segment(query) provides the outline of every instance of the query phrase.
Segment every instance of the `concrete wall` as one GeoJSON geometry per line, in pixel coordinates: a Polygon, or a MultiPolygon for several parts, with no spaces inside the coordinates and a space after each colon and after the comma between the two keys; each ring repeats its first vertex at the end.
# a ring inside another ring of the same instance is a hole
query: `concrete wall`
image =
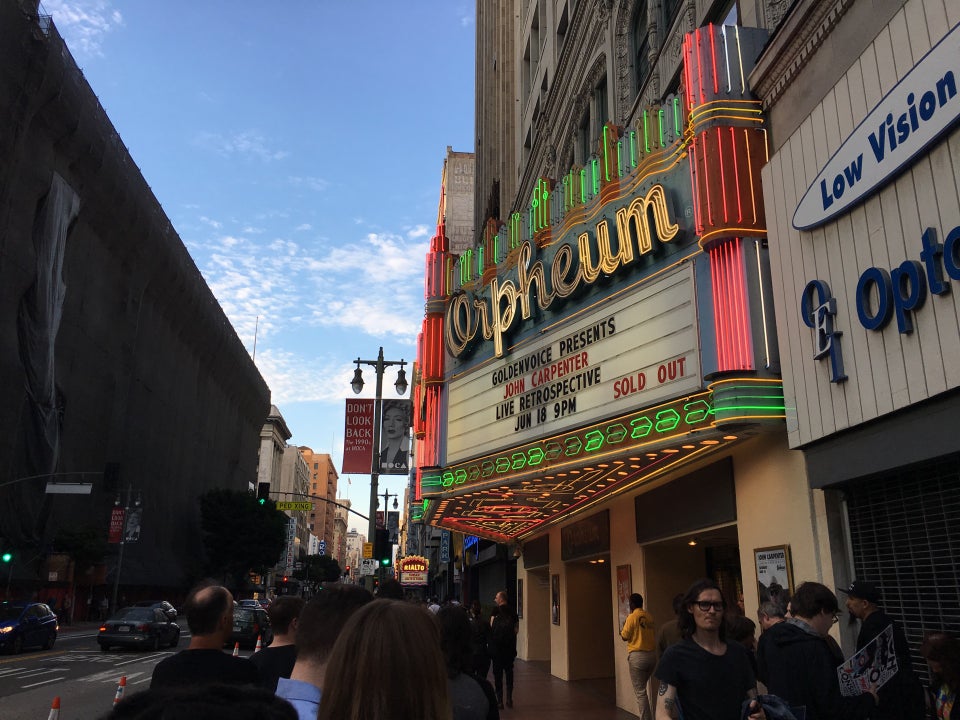
{"type": "Polygon", "coordinates": [[[24,11],[17,2],[0,2],[0,389],[0,483],[41,472],[103,471],[107,463],[118,463],[120,476],[112,484],[95,475],[92,496],[43,496],[43,483],[21,483],[0,491],[0,534],[29,546],[43,546],[59,526],[86,525],[106,529],[118,486],[139,491],[144,509],[141,540],[124,549],[123,584],[176,585],[200,570],[198,494],[214,486],[246,490],[256,478],[258,433],[269,411],[269,390],[53,26],[24,11]],[[43,235],[36,235],[36,217],[56,173],[79,197],[79,213],[65,233],[61,269],[45,267],[38,255],[43,235]],[[64,297],[51,308],[63,312],[58,331],[37,351],[25,347],[23,328],[39,326],[35,318],[24,319],[25,300],[36,283],[63,278],[64,297]],[[41,368],[56,391],[57,415],[45,446],[34,423],[38,410],[28,394],[28,369],[41,368]]]}

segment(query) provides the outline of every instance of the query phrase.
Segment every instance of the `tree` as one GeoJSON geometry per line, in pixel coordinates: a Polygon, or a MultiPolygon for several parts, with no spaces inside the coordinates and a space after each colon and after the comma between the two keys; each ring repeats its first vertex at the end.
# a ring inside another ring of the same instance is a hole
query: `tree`
{"type": "Polygon", "coordinates": [[[226,489],[212,489],[200,495],[201,526],[203,530],[208,572],[224,577],[228,587],[238,588],[251,569],[258,574],[264,574],[277,563],[285,546],[288,516],[277,510],[274,502],[268,499],[262,506],[252,493],[226,489]]]}
{"type": "Polygon", "coordinates": [[[59,530],[53,540],[52,547],[54,551],[68,555],[73,562],[75,575],[82,575],[95,565],[103,561],[106,554],[107,544],[104,529],[91,526],[86,526],[78,528],[63,528],[59,530]]]}
{"type": "Polygon", "coordinates": [[[339,581],[342,575],[342,571],[337,560],[328,555],[309,555],[303,563],[303,569],[295,572],[294,577],[301,580],[306,580],[314,582],[334,582],[339,581]]]}

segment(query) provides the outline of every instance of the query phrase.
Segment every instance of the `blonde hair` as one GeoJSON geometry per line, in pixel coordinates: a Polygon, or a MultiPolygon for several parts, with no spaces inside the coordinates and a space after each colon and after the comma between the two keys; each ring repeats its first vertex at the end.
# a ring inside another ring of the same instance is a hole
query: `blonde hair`
{"type": "Polygon", "coordinates": [[[452,709],[438,623],[434,615],[418,605],[396,600],[383,599],[372,601],[352,614],[340,634],[328,659],[317,720],[452,720],[452,709]]]}

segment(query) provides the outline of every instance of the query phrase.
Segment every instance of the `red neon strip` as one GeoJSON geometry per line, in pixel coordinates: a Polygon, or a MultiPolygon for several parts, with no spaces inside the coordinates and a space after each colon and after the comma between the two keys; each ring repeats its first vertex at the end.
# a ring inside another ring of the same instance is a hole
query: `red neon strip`
{"type": "Polygon", "coordinates": [[[734,369],[743,370],[743,288],[740,283],[740,238],[732,238],[728,244],[730,248],[730,284],[734,310],[731,319],[731,328],[730,339],[734,347],[734,369]]]}
{"type": "Polygon", "coordinates": [[[711,228],[715,227],[712,215],[712,202],[710,190],[708,161],[709,153],[707,145],[707,130],[701,135],[703,144],[702,151],[704,170],[703,174],[704,180],[703,184],[706,196],[707,204],[707,222],[711,228]]]}
{"type": "Polygon", "coordinates": [[[725,370],[725,359],[723,355],[721,319],[722,307],[722,301],[719,284],[719,277],[720,267],[717,255],[717,251],[714,249],[710,251],[712,294],[714,309],[714,323],[715,329],[718,370],[725,370]]]}
{"type": "Polygon", "coordinates": [[[746,282],[743,258],[743,238],[737,238],[737,245],[739,262],[737,266],[737,270],[739,277],[740,307],[741,335],[743,346],[743,356],[742,365],[743,369],[753,369],[753,358],[752,333],[750,325],[750,316],[747,295],[746,282]]]}
{"type": "Polygon", "coordinates": [[[720,167],[721,193],[723,208],[724,222],[728,223],[728,202],[725,179],[725,172],[723,158],[722,142],[721,127],[716,127],[718,139],[718,148],[717,146],[720,167]]]}
{"type": "Polygon", "coordinates": [[[697,60],[698,82],[700,99],[701,103],[706,103],[706,98],[703,89],[702,64],[702,52],[700,36],[700,31],[699,27],[696,31],[696,46],[697,60]]]}
{"type": "Polygon", "coordinates": [[[715,96],[719,94],[718,78],[717,73],[717,55],[715,45],[715,38],[716,30],[715,26],[711,25],[707,27],[710,35],[710,44],[713,75],[713,83],[715,96]]]}
{"type": "Polygon", "coordinates": [[[736,196],[738,208],[738,224],[742,224],[743,220],[742,203],[742,190],[740,185],[738,161],[738,154],[736,144],[735,130],[732,126],[730,129],[732,154],[733,155],[736,192],[736,196]]]}
{"type": "Polygon", "coordinates": [[[731,315],[733,311],[731,279],[730,264],[730,249],[728,243],[724,242],[721,249],[724,283],[724,298],[725,302],[724,313],[724,337],[725,351],[728,362],[725,370],[736,369],[736,348],[732,336],[732,320],[731,315]]]}
{"type": "Polygon", "coordinates": [[[697,150],[696,137],[691,138],[690,149],[689,164],[694,212],[695,231],[699,236],[703,231],[703,227],[701,219],[698,179],[699,174],[696,169],[697,157],[696,148],[697,150]]]}
{"type": "Polygon", "coordinates": [[[692,62],[692,53],[691,49],[692,45],[691,39],[689,35],[684,35],[683,42],[684,68],[683,66],[685,106],[688,112],[693,108],[693,96],[691,66],[692,62]]]}

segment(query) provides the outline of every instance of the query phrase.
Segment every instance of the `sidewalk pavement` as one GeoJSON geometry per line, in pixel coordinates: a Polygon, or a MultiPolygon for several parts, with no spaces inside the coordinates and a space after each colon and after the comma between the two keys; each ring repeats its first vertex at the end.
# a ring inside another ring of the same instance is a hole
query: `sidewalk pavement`
{"type": "Polygon", "coordinates": [[[502,720],[591,720],[635,720],[639,716],[616,707],[612,679],[607,681],[564,681],[550,674],[545,663],[516,660],[514,671],[515,686],[514,693],[514,707],[500,710],[502,720]]]}

